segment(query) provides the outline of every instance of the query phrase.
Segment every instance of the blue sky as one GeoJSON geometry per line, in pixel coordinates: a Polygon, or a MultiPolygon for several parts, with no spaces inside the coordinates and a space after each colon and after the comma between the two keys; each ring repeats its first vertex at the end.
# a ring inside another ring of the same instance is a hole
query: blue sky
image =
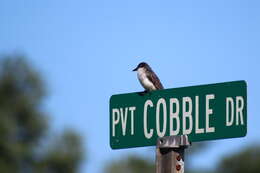
{"type": "Polygon", "coordinates": [[[197,156],[193,163],[196,168],[213,168],[222,157],[260,140],[260,131],[258,123],[260,119],[258,112],[260,94],[259,90],[260,86],[259,74],[260,56],[259,42],[260,38],[260,2],[256,0],[243,1],[239,0],[227,0],[210,1],[204,0],[194,1],[190,0],[184,1],[139,1],[135,0],[127,1],[105,1],[101,0],[91,1],[64,1],[56,0],[37,1],[29,0],[25,1],[3,0],[0,3],[0,53],[5,54],[17,52],[24,53],[42,74],[46,81],[50,96],[45,101],[47,111],[51,116],[54,132],[69,127],[75,128],[82,135],[88,155],[88,160],[82,163],[81,172],[89,172],[98,173],[102,172],[102,166],[108,161],[129,154],[147,155],[147,148],[119,150],[114,151],[109,148],[109,106],[109,97],[113,94],[139,91],[143,90],[136,78],[136,74],[130,71],[141,61],[146,61],[152,66],[166,88],[170,88],[237,80],[246,80],[248,84],[248,135],[244,138],[221,140],[215,142],[204,152],[197,156]],[[207,164],[202,158],[207,157],[207,164]]]}

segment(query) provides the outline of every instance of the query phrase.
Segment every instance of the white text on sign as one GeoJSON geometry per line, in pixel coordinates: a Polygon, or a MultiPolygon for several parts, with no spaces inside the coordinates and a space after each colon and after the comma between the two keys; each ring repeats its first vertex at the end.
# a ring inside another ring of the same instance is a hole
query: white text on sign
{"type": "MultiPolygon", "coordinates": [[[[139,120],[140,122],[140,118],[144,119],[143,120],[143,134],[146,139],[150,139],[155,135],[159,137],[163,137],[167,134],[174,135],[184,134],[189,135],[194,131],[195,134],[214,133],[217,129],[211,124],[214,119],[214,106],[212,106],[216,97],[215,94],[208,94],[203,97],[198,96],[192,97],[173,98],[168,99],[160,98],[155,103],[148,99],[144,102],[143,111],[143,117],[140,117],[135,116],[136,111],[137,113],[136,107],[132,106],[128,107],[112,108],[112,136],[117,136],[115,128],[119,125],[121,126],[121,133],[124,137],[128,133],[133,136],[135,132],[134,122],[139,120]],[[155,116],[155,128],[149,128],[148,124],[150,116],[155,116]],[[204,115],[201,114],[199,108],[200,99],[203,99],[203,102],[205,102],[204,115]],[[127,127],[131,130],[128,132],[126,131],[127,127]],[[200,121],[200,119],[204,119],[204,121],[200,121]]],[[[225,103],[226,107],[226,115],[222,115],[226,120],[226,126],[239,125],[244,125],[243,108],[244,110],[244,98],[241,96],[237,96],[233,97],[226,97],[225,103]]]]}

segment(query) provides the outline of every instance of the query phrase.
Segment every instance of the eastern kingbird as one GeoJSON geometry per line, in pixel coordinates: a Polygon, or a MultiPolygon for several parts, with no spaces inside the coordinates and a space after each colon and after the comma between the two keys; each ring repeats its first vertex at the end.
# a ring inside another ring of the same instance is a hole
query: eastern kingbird
{"type": "Polygon", "coordinates": [[[145,89],[145,92],[149,92],[150,91],[163,89],[163,87],[159,79],[148,64],[144,62],[142,62],[132,71],[137,71],[137,75],[139,80],[141,84],[145,89]]]}

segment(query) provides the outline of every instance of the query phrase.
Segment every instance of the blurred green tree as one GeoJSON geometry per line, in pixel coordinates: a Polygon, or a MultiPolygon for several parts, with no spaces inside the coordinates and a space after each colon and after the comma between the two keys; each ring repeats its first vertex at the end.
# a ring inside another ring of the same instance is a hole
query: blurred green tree
{"type": "Polygon", "coordinates": [[[258,146],[251,146],[245,149],[240,152],[234,154],[223,159],[218,166],[218,168],[216,172],[229,173],[245,173],[243,172],[252,173],[256,173],[260,172],[260,145],[256,145],[258,146]]]}
{"type": "Polygon", "coordinates": [[[151,173],[155,173],[155,165],[152,161],[136,156],[130,156],[124,159],[110,162],[105,169],[105,171],[103,172],[110,173],[144,173],[148,172],[151,173]]]}
{"type": "Polygon", "coordinates": [[[36,172],[69,173],[76,172],[82,157],[82,150],[81,139],[78,134],[72,131],[66,131],[56,140],[49,144],[45,152],[41,152],[43,143],[49,143],[45,141],[48,131],[48,120],[43,110],[42,102],[46,93],[43,81],[40,76],[28,63],[23,56],[17,55],[13,55],[11,56],[1,56],[0,59],[0,140],[0,172],[7,173],[25,173],[36,172]]]}
{"type": "MultiPolygon", "coordinates": [[[[155,158],[155,147],[150,147],[148,151],[146,151],[146,154],[147,158],[143,158],[143,157],[137,155],[135,156],[129,156],[122,159],[110,161],[107,164],[104,169],[104,172],[109,173],[122,173],[120,172],[129,173],[136,173],[147,172],[152,173],[156,171],[155,165],[155,161],[151,158],[155,158]]],[[[196,155],[197,153],[202,151],[206,149],[210,144],[209,142],[198,142],[193,144],[192,145],[192,146],[186,149],[185,152],[185,172],[192,173],[197,171],[198,170],[193,170],[189,165],[189,163],[192,157],[196,155]]]]}
{"type": "Polygon", "coordinates": [[[77,172],[79,164],[82,159],[82,153],[81,140],[79,136],[75,134],[76,133],[71,130],[70,131],[66,131],[60,136],[51,141],[51,143],[46,147],[47,151],[43,153],[42,157],[41,157],[37,163],[37,167],[38,172],[43,173],[49,172],[60,173],[72,173],[77,172]]]}

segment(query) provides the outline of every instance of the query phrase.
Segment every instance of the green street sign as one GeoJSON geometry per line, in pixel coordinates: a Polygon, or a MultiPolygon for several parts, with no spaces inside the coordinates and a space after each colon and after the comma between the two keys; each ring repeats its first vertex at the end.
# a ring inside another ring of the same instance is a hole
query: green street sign
{"type": "Polygon", "coordinates": [[[136,93],[120,94],[111,96],[110,101],[110,145],[112,149],[116,149],[156,145],[156,141],[158,137],[177,135],[188,135],[190,141],[194,142],[199,141],[219,139],[239,137],[245,136],[247,132],[247,87],[245,81],[236,81],[214,84],[178,88],[159,90],[145,94],[136,93]]]}

